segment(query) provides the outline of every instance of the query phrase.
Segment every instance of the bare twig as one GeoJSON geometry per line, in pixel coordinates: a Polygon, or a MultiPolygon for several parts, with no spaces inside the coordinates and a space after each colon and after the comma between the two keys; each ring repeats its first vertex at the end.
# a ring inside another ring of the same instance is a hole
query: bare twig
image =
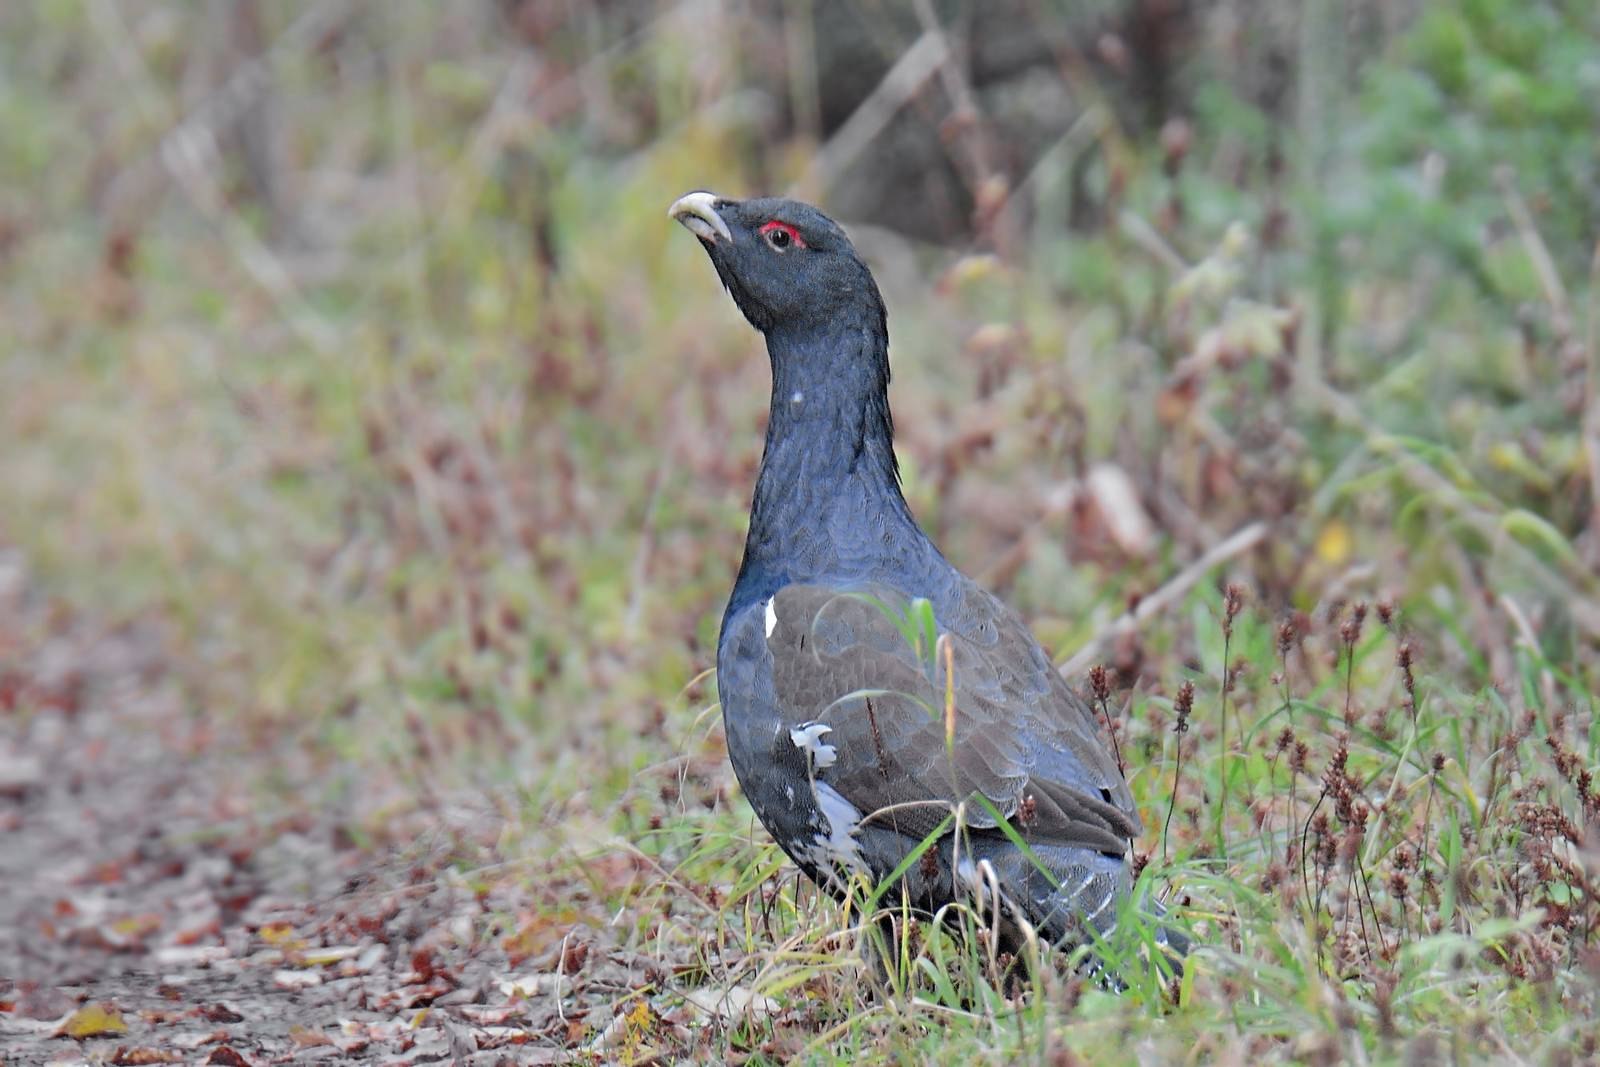
{"type": "Polygon", "coordinates": [[[1119,227],[1123,234],[1158,260],[1169,270],[1180,275],[1188,270],[1190,265],[1181,256],[1145,218],[1130,210],[1124,210],[1119,217],[1119,227]]]}
{"type": "Polygon", "coordinates": [[[1536,226],[1526,202],[1516,187],[1513,171],[1507,164],[1495,167],[1494,178],[1506,203],[1508,212],[1544,290],[1546,300],[1551,308],[1558,333],[1564,336],[1569,334],[1571,326],[1571,310],[1569,298],[1556,266],[1536,226]]]}
{"type": "Polygon", "coordinates": [[[1131,632],[1148,619],[1176,602],[1211,569],[1252,549],[1266,537],[1270,529],[1265,521],[1256,521],[1245,526],[1208,551],[1150,595],[1142,598],[1136,608],[1124,614],[1105,627],[1057,669],[1065,676],[1072,676],[1095,659],[1108,641],[1122,633],[1131,632]]]}
{"type": "MultiPolygon", "coordinates": [[[[987,237],[1003,256],[1015,245],[1009,230],[1010,216],[1004,209],[1009,197],[1008,181],[998,173],[976,95],[958,54],[946,42],[943,59],[938,66],[940,82],[952,108],[950,122],[953,135],[949,140],[962,150],[956,167],[973,198],[975,209],[975,227],[980,234],[987,237]]],[[[914,0],[914,7],[924,32],[938,35],[944,41],[944,31],[931,0],[914,0]]]]}
{"type": "Polygon", "coordinates": [[[794,184],[791,191],[814,196],[831,185],[838,176],[877,136],[938,70],[948,54],[948,45],[942,32],[924,32],[913,45],[905,51],[850,117],[819,150],[806,170],[794,184]]]}
{"type": "MultiPolygon", "coordinates": [[[[1505,638],[1504,629],[1494,618],[1486,605],[1490,602],[1471,560],[1458,543],[1446,540],[1442,547],[1442,553],[1454,568],[1462,592],[1461,603],[1476,636],[1478,645],[1487,655],[1491,679],[1497,682],[1510,682],[1515,672],[1515,662],[1505,638]]],[[[1522,710],[1520,689],[1514,686],[1510,689],[1510,704],[1518,715],[1522,710]]]]}
{"type": "MultiPolygon", "coordinates": [[[[1543,655],[1535,633],[1529,620],[1521,608],[1509,594],[1500,594],[1499,603],[1518,631],[1520,642],[1528,651],[1531,656],[1542,659],[1543,655]]],[[[1540,686],[1542,698],[1547,709],[1556,707],[1556,694],[1554,676],[1547,666],[1540,665],[1540,686]]]]}
{"type": "Polygon", "coordinates": [[[1589,523],[1591,564],[1600,562],[1600,242],[1597,242],[1591,263],[1585,342],[1586,354],[1585,409],[1582,434],[1588,465],[1590,485],[1590,514],[1589,523]]]}

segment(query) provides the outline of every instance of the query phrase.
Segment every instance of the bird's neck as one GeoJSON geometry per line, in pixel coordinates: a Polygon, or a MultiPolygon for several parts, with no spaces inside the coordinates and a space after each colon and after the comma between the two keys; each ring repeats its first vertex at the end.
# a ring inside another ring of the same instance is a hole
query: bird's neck
{"type": "Polygon", "coordinates": [[[762,596],[786,582],[867,579],[926,542],[901,494],[888,399],[887,339],[880,312],[853,317],[848,314],[805,331],[768,333],[768,346],[774,377],[765,450],[756,486],[740,584],[750,596],[762,596]]]}

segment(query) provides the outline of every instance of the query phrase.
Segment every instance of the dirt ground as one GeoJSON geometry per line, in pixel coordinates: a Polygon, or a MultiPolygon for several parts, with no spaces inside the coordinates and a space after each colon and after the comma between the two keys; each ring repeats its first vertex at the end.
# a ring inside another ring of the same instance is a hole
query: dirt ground
{"type": "Polygon", "coordinates": [[[602,1058],[622,1040],[639,1040],[609,1008],[654,979],[645,961],[601,950],[540,918],[539,900],[574,889],[497,861],[492,848],[502,826],[481,809],[394,822],[390,834],[358,845],[346,812],[292,800],[318,793],[295,789],[295,768],[308,763],[287,739],[242,735],[205,709],[186,707],[155,627],[107,627],[39,594],[18,554],[0,549],[0,1034],[0,1064],[375,1062],[543,1063],[602,1058]]]}

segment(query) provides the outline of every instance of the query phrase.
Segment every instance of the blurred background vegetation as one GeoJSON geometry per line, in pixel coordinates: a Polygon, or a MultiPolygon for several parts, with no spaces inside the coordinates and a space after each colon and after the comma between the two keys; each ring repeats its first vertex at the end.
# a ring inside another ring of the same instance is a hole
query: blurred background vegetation
{"type": "MultiPolygon", "coordinates": [[[[381,828],[385,813],[475,792],[506,798],[515,850],[583,862],[605,848],[641,850],[681,880],[720,886],[779,869],[724,765],[710,677],[716,623],[736,565],[766,409],[767,362],[695,246],[663,213],[681,192],[793,193],[846,223],[887,293],[907,496],[949,556],[1020,609],[1063,661],[1090,640],[1112,674],[1151,835],[1169,799],[1209,812],[1218,781],[1174,785],[1171,698],[1186,677],[1202,687],[1201,749],[1219,749],[1224,581],[1249,590],[1245,722],[1236,795],[1260,799],[1282,682],[1333,710],[1296,788],[1304,817],[1342,715],[1399,783],[1428,781],[1426,760],[1384,745],[1406,729],[1391,648],[1339,637],[1344,604],[1391,602],[1441,730],[1454,723],[1460,806],[1482,825],[1496,797],[1494,753],[1508,730],[1534,761],[1560,735],[1588,768],[1600,761],[1593,693],[1600,678],[1600,281],[1600,9],[1589,0],[994,0],[751,0],[383,2],[37,0],[0,9],[0,531],[60,594],[107,617],[161,627],[196,716],[233,717],[291,747],[312,772],[267,759],[259,773],[381,828]],[[1135,630],[1112,622],[1231,534],[1261,522],[1265,535],[1135,630]],[[1301,661],[1274,645],[1285,621],[1301,661]]],[[[1589,982],[1575,936],[1536,931],[1561,949],[1546,995],[1506,992],[1529,975],[1497,969],[1494,1021],[1463,992],[1345,1017],[1310,991],[1261,1026],[1281,1042],[1302,1027],[1451,1036],[1465,1018],[1514,1040],[1576,1041],[1572,983],[1589,982]]],[[[1140,843],[1191,872],[1272,895],[1266,859],[1219,865],[1196,824],[1140,843]]],[[[1315,937],[1292,950],[1304,989],[1336,987],[1315,937]]],[[[1516,918],[1507,874],[1484,873],[1483,915],[1516,918]]],[[[1215,987],[1187,1002],[1204,1034],[1235,999],[1215,987]]],[[[1552,769],[1540,779],[1580,821],[1586,806],[1552,769]]],[[[688,943],[642,917],[618,937],[688,943]]],[[[889,1027],[914,1044],[938,1027],[924,1017],[889,1027]]],[[[1522,856],[1508,795],[1504,850],[1522,856]]],[[[1237,839],[1264,825],[1241,801],[1237,839]]],[[[1285,971],[1199,969],[1287,982],[1285,971]]],[[[1382,983],[1357,967],[1363,1005],[1382,983]]],[[[1423,966],[1423,989],[1454,987],[1423,966]]],[[[870,1028],[828,1041],[880,1041],[870,1028]]]]}

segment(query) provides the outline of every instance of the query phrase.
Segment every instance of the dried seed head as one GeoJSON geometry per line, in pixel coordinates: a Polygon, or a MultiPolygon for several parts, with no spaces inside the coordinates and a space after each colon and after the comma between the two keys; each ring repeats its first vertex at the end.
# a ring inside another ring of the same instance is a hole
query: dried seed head
{"type": "Polygon", "coordinates": [[[1270,864],[1262,877],[1261,884],[1262,889],[1269,892],[1275,889],[1286,880],[1288,872],[1282,863],[1275,862],[1270,864]]]}
{"type": "Polygon", "coordinates": [[[1280,657],[1286,657],[1293,646],[1296,635],[1296,628],[1292,619],[1287,619],[1280,623],[1277,633],[1277,649],[1280,657]]]}
{"type": "Polygon", "coordinates": [[[1237,583],[1229,583],[1225,589],[1224,596],[1224,611],[1223,630],[1225,637],[1231,637],[1233,622],[1242,609],[1244,598],[1244,591],[1242,586],[1237,583]]]}
{"type": "Polygon", "coordinates": [[[1348,649],[1352,648],[1359,640],[1361,625],[1353,616],[1342,621],[1339,630],[1339,635],[1342,642],[1348,649]]]}
{"type": "Polygon", "coordinates": [[[1176,732],[1182,733],[1187,731],[1189,717],[1192,711],[1195,689],[1192,680],[1186,680],[1181,685],[1174,703],[1174,707],[1177,717],[1175,728],[1176,732]]]}
{"type": "Polygon", "coordinates": [[[1107,668],[1103,665],[1097,664],[1089,671],[1089,679],[1093,695],[1096,701],[1103,703],[1109,699],[1110,689],[1107,668]]]}
{"type": "Polygon", "coordinates": [[[1376,607],[1377,612],[1380,623],[1387,628],[1392,627],[1394,618],[1395,609],[1391,600],[1384,599],[1379,601],[1376,607]]]}

